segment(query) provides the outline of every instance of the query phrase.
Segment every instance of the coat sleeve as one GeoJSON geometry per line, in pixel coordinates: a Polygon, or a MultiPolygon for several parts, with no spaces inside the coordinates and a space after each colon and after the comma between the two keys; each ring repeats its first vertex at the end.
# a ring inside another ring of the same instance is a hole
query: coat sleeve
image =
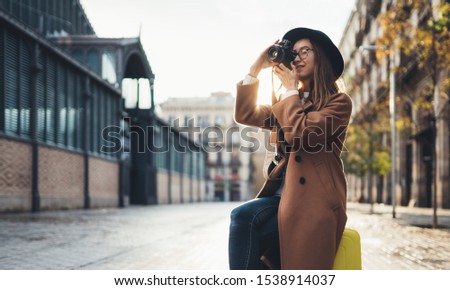
{"type": "Polygon", "coordinates": [[[273,105],[272,110],[275,117],[283,130],[285,141],[297,149],[301,147],[305,149],[312,149],[320,151],[326,146],[338,141],[341,147],[346,133],[352,110],[352,103],[350,97],[342,93],[332,95],[330,102],[325,107],[318,111],[310,111],[312,104],[309,100],[304,106],[300,99],[295,97],[291,97],[283,100],[273,105]]]}
{"type": "Polygon", "coordinates": [[[242,82],[237,84],[237,91],[234,118],[236,122],[244,125],[253,126],[265,129],[272,129],[274,123],[272,110],[270,105],[257,105],[257,93],[259,85],[259,81],[255,81],[257,82],[247,85],[242,85],[242,82]]]}

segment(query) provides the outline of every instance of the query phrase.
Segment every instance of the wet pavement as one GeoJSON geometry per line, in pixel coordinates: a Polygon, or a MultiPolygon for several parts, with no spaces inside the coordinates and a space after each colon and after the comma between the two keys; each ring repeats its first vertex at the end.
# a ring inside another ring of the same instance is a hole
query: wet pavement
{"type": "MultiPolygon", "coordinates": [[[[194,203],[192,204],[145,206],[132,206],[122,209],[104,209],[44,212],[38,213],[0,214],[0,269],[81,269],[148,270],[152,269],[177,270],[228,270],[227,251],[227,241],[230,210],[240,203],[194,203]]],[[[376,205],[371,215],[369,205],[348,203],[348,226],[357,229],[361,236],[363,269],[450,269],[450,210],[438,210],[440,229],[430,229],[432,209],[396,207],[397,219],[392,219],[392,207],[388,206],[376,205]]]]}

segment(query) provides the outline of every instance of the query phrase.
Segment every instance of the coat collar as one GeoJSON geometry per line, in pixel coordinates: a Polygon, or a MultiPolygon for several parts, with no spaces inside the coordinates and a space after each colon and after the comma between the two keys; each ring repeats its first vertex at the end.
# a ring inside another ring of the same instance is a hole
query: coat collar
{"type": "Polygon", "coordinates": [[[308,98],[304,104],[303,103],[303,108],[302,112],[308,113],[312,108],[313,107],[313,103],[311,99],[312,98],[308,98]]]}

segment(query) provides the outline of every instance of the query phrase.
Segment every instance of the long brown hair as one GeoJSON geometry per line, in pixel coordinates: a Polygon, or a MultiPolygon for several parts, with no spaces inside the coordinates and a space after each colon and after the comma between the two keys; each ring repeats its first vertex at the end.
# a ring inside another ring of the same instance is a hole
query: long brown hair
{"type": "Polygon", "coordinates": [[[312,100],[316,109],[319,110],[328,104],[332,95],[341,91],[338,85],[336,76],[334,72],[330,61],[327,55],[321,46],[316,44],[314,41],[310,40],[314,50],[315,56],[315,62],[314,73],[312,83],[312,100]]]}

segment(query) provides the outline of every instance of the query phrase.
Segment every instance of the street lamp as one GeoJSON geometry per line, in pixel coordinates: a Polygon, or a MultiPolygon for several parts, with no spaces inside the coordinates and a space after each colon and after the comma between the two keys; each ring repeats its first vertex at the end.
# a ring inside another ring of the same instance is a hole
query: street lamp
{"type": "MultiPolygon", "coordinates": [[[[390,80],[389,101],[390,120],[391,130],[391,186],[392,204],[393,208],[392,213],[392,217],[396,219],[396,186],[397,176],[396,172],[397,148],[397,141],[396,118],[396,104],[395,100],[396,88],[396,80],[395,71],[396,65],[395,51],[390,52],[390,59],[389,63],[390,75],[389,82],[390,80]]],[[[359,47],[361,51],[362,50],[376,50],[378,47],[375,45],[364,45],[359,47]]]]}

